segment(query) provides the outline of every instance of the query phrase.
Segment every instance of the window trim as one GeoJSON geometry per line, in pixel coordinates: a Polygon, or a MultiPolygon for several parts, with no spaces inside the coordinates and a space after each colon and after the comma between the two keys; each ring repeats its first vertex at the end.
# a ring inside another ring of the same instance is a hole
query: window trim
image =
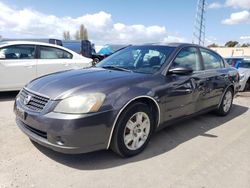
{"type": "Polygon", "coordinates": [[[63,59],[73,59],[73,54],[63,49],[55,47],[43,45],[37,45],[37,59],[42,60],[48,60],[63,59]],[[42,59],[41,56],[41,47],[50,48],[51,48],[55,49],[60,50],[67,53],[71,55],[71,58],[54,58],[42,59]]]}

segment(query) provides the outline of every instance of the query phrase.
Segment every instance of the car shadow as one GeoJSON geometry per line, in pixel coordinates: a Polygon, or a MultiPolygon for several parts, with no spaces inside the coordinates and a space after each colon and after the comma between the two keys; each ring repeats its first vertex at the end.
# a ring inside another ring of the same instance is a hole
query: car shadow
{"type": "Polygon", "coordinates": [[[249,108],[238,105],[233,105],[232,112],[231,110],[230,114],[224,117],[219,117],[211,113],[206,114],[198,116],[194,118],[175,124],[164,129],[155,134],[154,135],[145,150],[140,154],[136,156],[129,158],[122,158],[117,155],[111,151],[101,151],[85,154],[78,154],[74,155],[62,154],[51,150],[32,142],[37,148],[41,152],[53,160],[69,167],[81,170],[98,170],[116,167],[119,166],[148,159],[162,154],[167,152],[173,149],[179,145],[185,142],[198,136],[204,136],[213,139],[217,139],[218,135],[207,134],[208,131],[228,122],[249,110],[247,109],[249,108]]]}
{"type": "Polygon", "coordinates": [[[0,92],[0,101],[11,101],[15,100],[16,95],[17,97],[18,91],[9,91],[7,92],[0,92]]]}

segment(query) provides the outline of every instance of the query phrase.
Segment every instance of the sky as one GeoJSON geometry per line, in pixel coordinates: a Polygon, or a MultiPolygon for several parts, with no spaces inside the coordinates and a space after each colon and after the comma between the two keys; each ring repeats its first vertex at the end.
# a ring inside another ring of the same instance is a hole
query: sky
{"type": "MultiPolygon", "coordinates": [[[[122,1],[114,0],[74,0],[72,1],[60,0],[0,0],[0,35],[5,38],[56,38],[61,39],[63,31],[70,31],[72,37],[78,28],[79,29],[80,24],[84,24],[88,31],[89,39],[96,44],[119,43],[126,43],[124,44],[137,43],[166,42],[192,42],[192,38],[197,4],[197,0],[126,0],[122,1]]],[[[206,19],[206,44],[216,43],[221,45],[230,40],[236,40],[242,43],[250,43],[250,0],[207,0],[206,19]]]]}

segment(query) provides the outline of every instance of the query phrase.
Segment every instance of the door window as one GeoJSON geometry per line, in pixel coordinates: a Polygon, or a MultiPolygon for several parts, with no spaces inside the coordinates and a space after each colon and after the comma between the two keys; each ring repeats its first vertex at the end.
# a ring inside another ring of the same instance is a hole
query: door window
{"type": "Polygon", "coordinates": [[[204,64],[206,70],[212,69],[216,69],[224,67],[223,66],[223,60],[216,54],[211,51],[205,49],[201,49],[201,53],[203,58],[204,64]]]}
{"type": "Polygon", "coordinates": [[[202,69],[201,66],[200,61],[199,54],[197,49],[193,47],[188,47],[183,49],[178,53],[178,54],[174,61],[172,63],[171,68],[173,68],[184,67],[192,69],[194,71],[198,71],[202,69]]]}
{"type": "Polygon", "coordinates": [[[41,46],[40,49],[40,59],[70,59],[72,58],[72,54],[69,53],[61,49],[51,47],[47,47],[41,46]]]}
{"type": "Polygon", "coordinates": [[[35,46],[31,45],[14,45],[12,46],[4,47],[0,49],[0,59],[34,59],[35,57],[35,46]]]}

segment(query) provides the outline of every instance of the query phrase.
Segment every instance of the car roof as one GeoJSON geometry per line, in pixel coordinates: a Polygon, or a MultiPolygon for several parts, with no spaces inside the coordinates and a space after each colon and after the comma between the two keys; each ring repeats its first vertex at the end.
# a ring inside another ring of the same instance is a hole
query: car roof
{"type": "Polygon", "coordinates": [[[22,45],[20,44],[26,45],[30,45],[28,44],[33,45],[39,45],[48,46],[60,48],[64,49],[61,47],[61,46],[53,44],[43,42],[29,41],[2,41],[4,42],[0,42],[0,46],[13,45],[22,45]]]}
{"type": "Polygon", "coordinates": [[[163,46],[174,47],[178,47],[193,46],[200,47],[208,49],[208,48],[202,46],[196,45],[198,44],[186,43],[170,42],[168,43],[148,43],[136,45],[136,44],[133,46],[163,46]]]}
{"type": "Polygon", "coordinates": [[[43,42],[29,41],[2,41],[4,42],[0,42],[0,47],[3,47],[11,45],[38,45],[52,47],[58,48],[69,52],[75,55],[77,54],[78,56],[78,54],[71,50],[62,46],[57,45],[43,42]]]}

